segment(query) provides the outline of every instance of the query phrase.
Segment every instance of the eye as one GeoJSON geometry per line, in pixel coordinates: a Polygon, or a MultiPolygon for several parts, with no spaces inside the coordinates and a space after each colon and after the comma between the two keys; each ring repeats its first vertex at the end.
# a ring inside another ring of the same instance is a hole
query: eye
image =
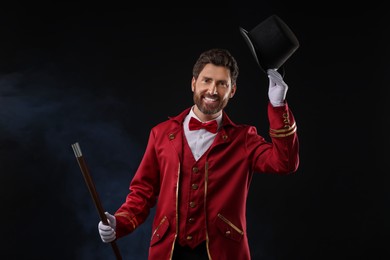
{"type": "Polygon", "coordinates": [[[219,86],[227,88],[228,87],[228,83],[224,81],[222,81],[218,82],[218,84],[219,86]]]}

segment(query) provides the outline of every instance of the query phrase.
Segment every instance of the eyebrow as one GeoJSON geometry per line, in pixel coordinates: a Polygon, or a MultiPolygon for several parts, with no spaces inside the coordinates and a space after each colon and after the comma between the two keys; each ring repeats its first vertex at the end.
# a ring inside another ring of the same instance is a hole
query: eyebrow
{"type": "MultiPolygon", "coordinates": [[[[228,81],[224,80],[216,80],[217,83],[226,83],[227,85],[228,81]]],[[[205,80],[212,80],[214,79],[206,76],[203,76],[202,79],[205,80]]]]}

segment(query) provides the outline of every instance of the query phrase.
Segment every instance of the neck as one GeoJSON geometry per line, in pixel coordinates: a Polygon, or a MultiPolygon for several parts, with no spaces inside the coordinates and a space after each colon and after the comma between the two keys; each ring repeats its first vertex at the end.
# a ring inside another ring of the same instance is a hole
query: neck
{"type": "Polygon", "coordinates": [[[193,107],[193,111],[198,118],[203,122],[213,120],[215,119],[222,114],[222,110],[214,114],[205,114],[199,110],[197,106],[196,105],[193,107]]]}

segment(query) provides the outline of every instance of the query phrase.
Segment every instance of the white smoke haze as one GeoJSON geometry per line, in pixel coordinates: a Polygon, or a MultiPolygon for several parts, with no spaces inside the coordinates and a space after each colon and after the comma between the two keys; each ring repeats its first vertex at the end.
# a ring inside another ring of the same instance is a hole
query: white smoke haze
{"type": "MultiPolygon", "coordinates": [[[[122,203],[128,191],[128,185],[136,169],[143,150],[139,142],[127,132],[121,119],[106,114],[110,109],[119,111],[125,106],[112,97],[95,98],[93,94],[81,88],[64,90],[56,87],[58,79],[49,77],[45,79],[42,71],[30,71],[0,76],[0,123],[1,161],[3,204],[6,211],[11,212],[14,221],[26,222],[35,221],[37,230],[26,230],[24,237],[12,236],[9,242],[10,246],[38,237],[40,239],[47,238],[53,245],[43,251],[35,246],[28,251],[20,250],[13,255],[25,259],[36,251],[41,257],[48,256],[59,259],[58,253],[68,247],[63,259],[100,259],[109,259],[112,253],[110,246],[102,243],[98,234],[97,227],[99,216],[84,180],[71,147],[72,143],[79,142],[102,202],[106,210],[112,212],[122,203]],[[20,208],[15,193],[21,194],[26,192],[30,195],[22,199],[24,206],[20,208]],[[24,220],[26,211],[34,211],[35,219],[24,220]],[[41,82],[32,82],[30,78],[41,78],[41,82]]],[[[126,244],[122,250],[124,255],[131,254],[127,259],[146,259],[148,240],[139,238],[150,233],[149,226],[145,225],[134,238],[127,238],[121,243],[126,244]]],[[[8,255],[5,249],[1,254],[8,255]]]]}

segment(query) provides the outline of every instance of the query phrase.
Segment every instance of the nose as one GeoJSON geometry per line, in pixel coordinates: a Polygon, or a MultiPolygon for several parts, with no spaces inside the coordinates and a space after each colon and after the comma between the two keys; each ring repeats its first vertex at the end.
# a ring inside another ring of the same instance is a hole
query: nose
{"type": "Polygon", "coordinates": [[[214,82],[210,84],[208,88],[208,91],[207,92],[212,95],[214,95],[218,93],[217,90],[217,84],[214,82]]]}

